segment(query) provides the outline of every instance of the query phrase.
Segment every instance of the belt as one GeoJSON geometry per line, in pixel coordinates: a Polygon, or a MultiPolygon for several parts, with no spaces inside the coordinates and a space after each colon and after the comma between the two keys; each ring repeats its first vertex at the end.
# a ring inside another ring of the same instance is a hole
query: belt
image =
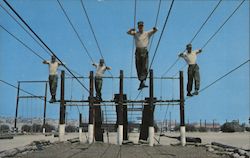
{"type": "Polygon", "coordinates": [[[147,47],[136,47],[136,49],[141,50],[147,50],[147,47]]]}

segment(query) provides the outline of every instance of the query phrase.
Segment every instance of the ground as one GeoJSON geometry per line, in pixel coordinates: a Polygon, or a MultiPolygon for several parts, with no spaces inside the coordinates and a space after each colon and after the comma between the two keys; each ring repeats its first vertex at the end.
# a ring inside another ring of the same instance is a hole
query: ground
{"type": "MultiPolygon", "coordinates": [[[[155,141],[155,147],[150,147],[147,145],[121,145],[123,146],[116,145],[117,133],[109,133],[109,138],[105,132],[104,135],[104,143],[95,142],[91,145],[86,143],[87,133],[83,133],[83,143],[70,143],[66,141],[61,143],[57,143],[59,138],[52,135],[46,136],[41,134],[31,135],[27,135],[15,136],[14,139],[5,139],[0,141],[0,153],[5,150],[8,150],[21,147],[29,144],[33,141],[38,140],[49,140],[52,144],[47,147],[43,150],[39,150],[34,152],[30,152],[15,156],[24,158],[33,157],[45,157],[43,158],[55,157],[66,158],[71,157],[75,158],[80,157],[85,158],[93,158],[97,157],[104,158],[120,157],[125,158],[145,158],[149,157],[158,158],[173,158],[171,157],[180,158],[220,158],[218,157],[228,158],[224,156],[216,155],[210,152],[209,153],[205,147],[185,146],[186,147],[177,146],[172,146],[169,144],[175,144],[179,142],[177,139],[173,139],[165,137],[160,137],[159,138],[159,133],[155,133],[155,139],[159,141],[160,138],[160,144],[155,141]]],[[[203,133],[195,132],[186,133],[186,136],[193,137],[200,137],[202,140],[202,144],[211,144],[211,142],[216,142],[245,149],[250,149],[250,132],[232,133],[210,132],[203,133]]],[[[137,144],[139,135],[138,133],[129,133],[129,140],[130,140],[137,144]]],[[[65,140],[75,138],[76,138],[80,135],[77,133],[69,133],[65,135],[65,140]]],[[[179,133],[171,132],[170,134],[169,132],[165,135],[174,136],[179,136],[179,133]]]]}

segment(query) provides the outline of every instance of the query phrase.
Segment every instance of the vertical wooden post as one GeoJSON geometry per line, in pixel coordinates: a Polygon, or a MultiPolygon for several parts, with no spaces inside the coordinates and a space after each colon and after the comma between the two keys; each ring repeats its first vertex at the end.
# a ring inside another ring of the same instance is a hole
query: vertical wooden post
{"type": "Polygon", "coordinates": [[[79,127],[82,127],[82,113],[79,113],[79,127]]]}
{"type": "Polygon", "coordinates": [[[149,94],[149,105],[150,109],[149,114],[149,130],[148,128],[149,132],[148,132],[149,134],[149,146],[153,146],[154,144],[154,95],[153,91],[154,89],[153,85],[154,87],[153,82],[153,71],[152,69],[148,70],[150,71],[150,79],[149,94]]]}
{"type": "Polygon", "coordinates": [[[118,145],[122,145],[123,139],[123,72],[124,71],[120,70],[120,79],[119,94],[118,109],[118,130],[117,128],[118,136],[118,145]]]}
{"type": "Polygon", "coordinates": [[[65,107],[64,92],[64,85],[65,79],[64,81],[65,77],[64,79],[65,75],[65,73],[62,69],[61,74],[61,88],[60,103],[60,124],[65,124],[65,107]]]}
{"type": "Polygon", "coordinates": [[[181,71],[179,72],[180,78],[180,127],[181,141],[181,145],[184,146],[185,146],[186,142],[185,129],[185,122],[184,107],[184,101],[185,103],[184,96],[184,86],[183,71],[181,71]]]}
{"type": "Polygon", "coordinates": [[[19,98],[20,86],[20,82],[18,82],[17,94],[16,101],[16,109],[15,116],[14,129],[15,132],[18,132],[17,125],[18,110],[19,104],[19,98]]]}
{"type": "Polygon", "coordinates": [[[102,118],[101,103],[99,99],[95,99],[94,102],[94,106],[93,106],[94,111],[93,113],[94,121],[93,125],[94,123],[94,135],[95,141],[102,141],[103,143],[103,135],[102,122],[102,118]]]}
{"type": "MultiPolygon", "coordinates": [[[[123,108],[122,111],[123,109],[122,113],[123,117],[122,115],[123,124],[122,122],[123,128],[123,141],[126,140],[128,140],[128,125],[127,110],[127,105],[124,101],[125,100],[127,100],[127,98],[126,94],[123,94],[123,105],[122,108],[123,108]]],[[[119,116],[117,115],[120,115],[119,112],[120,114],[119,109],[119,100],[120,94],[114,94],[114,98],[116,105],[116,110],[117,122],[116,120],[117,131],[118,133],[118,126],[120,125],[119,121],[121,121],[119,116]]],[[[117,141],[118,143],[118,140],[117,141]]]]}
{"type": "Polygon", "coordinates": [[[45,84],[45,90],[44,103],[44,107],[43,120],[43,133],[47,132],[45,130],[46,116],[46,110],[47,96],[47,87],[48,83],[46,81],[45,84]]]}
{"type": "Polygon", "coordinates": [[[167,118],[166,120],[166,124],[167,132],[169,129],[169,123],[167,118]]]}
{"type": "Polygon", "coordinates": [[[205,129],[207,129],[207,126],[206,119],[204,123],[205,129]]]}
{"type": "Polygon", "coordinates": [[[64,98],[65,94],[64,88],[65,84],[65,73],[63,69],[61,72],[61,88],[60,103],[60,111],[59,126],[59,141],[64,141],[64,137],[63,139],[65,132],[65,113],[66,109],[65,102],[64,98]]]}
{"type": "Polygon", "coordinates": [[[82,129],[82,113],[79,113],[79,141],[82,142],[83,142],[82,129]]]}
{"type": "Polygon", "coordinates": [[[128,140],[128,125],[127,110],[127,105],[125,101],[124,100],[127,100],[127,98],[126,94],[123,94],[123,137],[123,141],[126,140],[128,140]]]}
{"type": "Polygon", "coordinates": [[[93,108],[94,102],[94,78],[93,71],[90,71],[90,75],[89,79],[90,77],[89,88],[89,118],[88,133],[88,143],[91,143],[89,144],[93,143],[94,137],[94,106],[93,108]]]}
{"type": "Polygon", "coordinates": [[[215,131],[215,120],[213,118],[213,131],[215,131]]]}
{"type": "Polygon", "coordinates": [[[171,112],[169,112],[170,117],[169,115],[170,124],[169,122],[169,129],[171,133],[172,122],[171,117],[171,112]]]}

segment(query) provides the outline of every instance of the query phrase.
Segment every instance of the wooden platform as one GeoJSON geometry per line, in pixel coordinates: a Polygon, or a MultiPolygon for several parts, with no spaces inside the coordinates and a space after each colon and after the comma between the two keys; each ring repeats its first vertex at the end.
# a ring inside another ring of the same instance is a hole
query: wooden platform
{"type": "MultiPolygon", "coordinates": [[[[57,158],[219,158],[222,156],[217,155],[207,152],[205,148],[201,147],[188,146],[184,147],[178,146],[158,146],[150,147],[147,145],[122,145],[122,146],[111,144],[101,143],[97,142],[90,145],[86,144],[74,143],[75,144],[67,143],[63,143],[55,144],[43,150],[31,153],[27,153],[23,155],[18,155],[18,157],[27,158],[33,157],[38,158],[46,158],[50,157],[57,158]]],[[[226,158],[228,157],[223,157],[226,158]]]]}

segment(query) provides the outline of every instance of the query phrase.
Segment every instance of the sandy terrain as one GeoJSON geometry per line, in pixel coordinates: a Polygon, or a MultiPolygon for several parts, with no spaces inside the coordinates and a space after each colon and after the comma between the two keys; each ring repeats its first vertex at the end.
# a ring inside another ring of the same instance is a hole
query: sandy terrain
{"type": "MultiPolygon", "coordinates": [[[[43,140],[50,140],[50,142],[54,142],[59,140],[59,138],[58,137],[50,136],[46,136],[42,134],[38,134],[34,135],[20,135],[14,136],[14,139],[1,139],[0,142],[0,152],[4,150],[6,150],[23,146],[30,144],[32,141],[43,140]]],[[[78,137],[78,133],[71,133],[66,135],[65,134],[65,139],[69,139],[73,138],[78,137]]]]}

